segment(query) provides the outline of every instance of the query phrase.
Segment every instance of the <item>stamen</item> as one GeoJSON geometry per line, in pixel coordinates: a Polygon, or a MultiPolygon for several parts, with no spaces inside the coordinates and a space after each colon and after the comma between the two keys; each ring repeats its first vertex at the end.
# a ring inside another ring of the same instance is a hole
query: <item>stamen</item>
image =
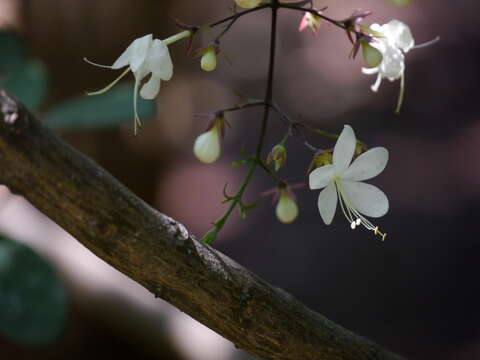
{"type": "Polygon", "coordinates": [[[134,104],[134,136],[137,136],[138,131],[137,130],[138,127],[141,127],[141,122],[138,115],[137,108],[137,104],[139,85],[140,81],[136,79],[134,89],[134,100],[133,98],[134,104]]]}
{"type": "Polygon", "coordinates": [[[404,78],[405,78],[404,74],[403,73],[400,79],[400,90],[396,108],[395,109],[395,114],[399,115],[401,107],[403,103],[404,96],[405,84],[404,78]]]}
{"type": "Polygon", "coordinates": [[[130,71],[130,67],[128,67],[122,74],[111,83],[104,88],[100,90],[92,92],[88,92],[86,93],[87,95],[92,96],[102,94],[108,91],[109,90],[125,76],[130,71]]]}
{"type": "Polygon", "coordinates": [[[361,224],[361,220],[359,217],[356,221],[356,225],[359,226],[361,224]]]}
{"type": "Polygon", "coordinates": [[[440,41],[440,36],[438,36],[433,39],[429,41],[419,44],[413,47],[413,49],[424,48],[422,47],[427,47],[436,43],[439,41],[440,41]]]}
{"type": "Polygon", "coordinates": [[[352,230],[354,230],[356,227],[356,221],[352,221],[350,225],[352,230]]]}
{"type": "Polygon", "coordinates": [[[379,230],[378,226],[373,229],[375,235],[379,235],[380,236],[382,241],[385,241],[387,234],[388,233],[383,233],[379,230]]]}
{"type": "Polygon", "coordinates": [[[112,69],[112,67],[107,65],[103,65],[101,64],[95,63],[89,60],[88,58],[84,57],[83,60],[88,63],[94,66],[101,67],[101,68],[105,68],[112,69]]]}

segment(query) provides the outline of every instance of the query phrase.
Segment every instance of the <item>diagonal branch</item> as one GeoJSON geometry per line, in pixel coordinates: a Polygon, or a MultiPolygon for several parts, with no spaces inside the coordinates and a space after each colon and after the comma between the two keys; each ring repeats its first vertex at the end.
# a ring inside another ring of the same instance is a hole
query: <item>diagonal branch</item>
{"type": "Polygon", "coordinates": [[[282,360],[338,359],[351,360],[379,359],[398,360],[402,358],[383,349],[377,345],[346,330],[306,307],[287,293],[270,285],[210,246],[198,242],[180,223],[158,212],[139,199],[97,164],[72,148],[33,118],[16,100],[0,90],[0,181],[16,193],[22,195],[99,257],[155,294],[230,340],[237,346],[263,359],[282,360]]]}

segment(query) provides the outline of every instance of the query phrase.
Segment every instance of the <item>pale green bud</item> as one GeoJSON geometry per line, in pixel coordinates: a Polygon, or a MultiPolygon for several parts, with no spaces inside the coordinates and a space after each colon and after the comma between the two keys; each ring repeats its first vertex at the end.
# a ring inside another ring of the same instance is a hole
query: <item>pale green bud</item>
{"type": "Polygon", "coordinates": [[[201,67],[204,71],[208,71],[209,72],[215,70],[215,69],[217,65],[217,57],[215,49],[212,45],[205,50],[205,51],[201,58],[201,67]]]}
{"type": "Polygon", "coordinates": [[[253,8],[258,6],[262,1],[263,0],[235,0],[235,3],[239,6],[243,8],[253,8]]]}
{"type": "Polygon", "coordinates": [[[193,150],[195,155],[201,162],[208,163],[212,163],[216,161],[220,155],[221,151],[220,136],[217,125],[214,125],[210,130],[199,135],[195,141],[193,150]]]}
{"type": "Polygon", "coordinates": [[[413,0],[385,0],[387,3],[395,7],[397,7],[399,8],[408,6],[412,1],[413,0]]]}
{"type": "Polygon", "coordinates": [[[282,144],[276,144],[272,149],[267,157],[267,164],[274,163],[274,167],[275,171],[277,171],[285,164],[287,156],[287,152],[286,147],[282,144]]]}
{"type": "Polygon", "coordinates": [[[283,223],[290,223],[294,221],[297,217],[299,212],[298,207],[294,199],[291,198],[291,197],[285,189],[281,189],[280,192],[280,198],[277,204],[276,209],[276,215],[279,220],[283,223]]]}

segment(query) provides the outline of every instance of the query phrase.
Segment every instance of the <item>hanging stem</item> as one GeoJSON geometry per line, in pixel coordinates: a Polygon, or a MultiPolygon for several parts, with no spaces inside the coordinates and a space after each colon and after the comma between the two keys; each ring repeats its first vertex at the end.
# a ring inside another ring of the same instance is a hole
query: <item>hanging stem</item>
{"type": "Polygon", "coordinates": [[[265,104],[260,133],[254,158],[241,185],[235,195],[230,198],[230,205],[224,214],[217,220],[213,224],[214,226],[201,240],[207,243],[212,243],[218,233],[223,227],[226,221],[235,208],[238,206],[243,207],[242,198],[247,187],[251,180],[255,170],[261,159],[261,155],[265,139],[268,122],[270,107],[268,104],[271,104],[273,99],[273,86],[275,59],[276,41],[277,19],[277,13],[279,6],[279,0],[272,0],[270,5],[272,12],[269,59],[267,83],[265,96],[263,100],[265,104]]]}

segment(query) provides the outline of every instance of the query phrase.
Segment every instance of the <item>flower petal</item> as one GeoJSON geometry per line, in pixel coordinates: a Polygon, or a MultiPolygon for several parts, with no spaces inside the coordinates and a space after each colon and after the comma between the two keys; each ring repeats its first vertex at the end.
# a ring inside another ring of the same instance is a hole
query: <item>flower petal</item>
{"type": "Polygon", "coordinates": [[[143,85],[140,92],[140,96],[145,99],[149,100],[154,99],[157,95],[159,91],[160,87],[160,82],[161,82],[160,78],[152,74],[152,75],[148,81],[148,82],[143,85]]]}
{"type": "Polygon", "coordinates": [[[130,56],[130,61],[129,61],[132,72],[136,72],[146,59],[149,52],[150,47],[152,43],[152,33],[144,36],[133,41],[131,45],[130,56]]]}
{"type": "Polygon", "coordinates": [[[172,77],[173,71],[173,64],[169,52],[168,48],[160,39],[155,39],[152,44],[150,48],[146,62],[147,67],[148,71],[153,73],[156,76],[163,80],[168,80],[172,77]]]}
{"type": "Polygon", "coordinates": [[[385,215],[389,208],[389,204],[388,199],[382,191],[376,187],[370,184],[349,180],[344,180],[342,183],[348,199],[359,212],[367,216],[376,218],[385,215]]]}
{"type": "Polygon", "coordinates": [[[356,138],[353,129],[349,125],[345,125],[343,130],[338,139],[335,145],[333,155],[333,166],[334,164],[336,175],[341,173],[348,168],[349,165],[353,156],[356,144],[356,138]]]}
{"type": "Polygon", "coordinates": [[[309,178],[309,186],[311,190],[323,188],[328,185],[329,182],[333,180],[334,174],[334,165],[328,164],[315,169],[310,173],[309,178]]]}
{"type": "Polygon", "coordinates": [[[389,156],[387,148],[382,147],[375,147],[365,152],[355,159],[348,169],[342,174],[342,179],[360,181],[366,180],[374,177],[381,173],[384,169],[388,161],[389,156]]]}
{"type": "Polygon", "coordinates": [[[395,19],[384,25],[384,30],[389,41],[393,42],[394,46],[395,46],[401,49],[405,52],[407,52],[414,47],[414,40],[409,27],[404,23],[395,19]]]}
{"type": "Polygon", "coordinates": [[[318,205],[319,211],[323,221],[326,225],[330,225],[333,219],[336,209],[338,200],[337,195],[336,188],[334,182],[330,182],[326,188],[321,191],[318,200],[318,205]]]}
{"type": "Polygon", "coordinates": [[[382,53],[383,57],[383,61],[380,65],[380,73],[382,77],[387,78],[391,81],[399,79],[403,74],[405,68],[404,59],[404,55],[399,48],[395,47],[390,44],[386,47],[385,52],[382,53]]]}

